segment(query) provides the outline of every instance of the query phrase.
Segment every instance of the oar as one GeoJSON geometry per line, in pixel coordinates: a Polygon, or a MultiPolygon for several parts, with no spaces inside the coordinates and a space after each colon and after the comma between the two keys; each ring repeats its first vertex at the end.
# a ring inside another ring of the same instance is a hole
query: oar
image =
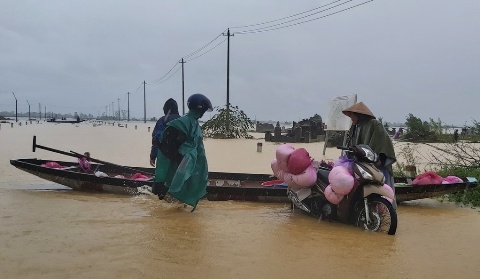
{"type": "MultiPolygon", "coordinates": [[[[79,158],[85,157],[85,155],[77,153],[72,151],[68,152],[63,151],[40,145],[36,144],[36,136],[33,136],[33,140],[32,151],[35,152],[36,148],[38,148],[65,155],[68,156],[79,158]]],[[[88,160],[99,163],[107,165],[110,165],[122,168],[141,173],[151,175],[149,176],[154,176],[154,174],[149,172],[146,172],[141,170],[135,169],[120,165],[104,161],[89,157],[88,160]]]]}

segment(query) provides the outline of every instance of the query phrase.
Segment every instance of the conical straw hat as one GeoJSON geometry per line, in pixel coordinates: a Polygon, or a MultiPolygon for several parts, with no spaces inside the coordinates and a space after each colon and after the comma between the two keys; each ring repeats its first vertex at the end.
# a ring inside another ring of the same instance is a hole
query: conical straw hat
{"type": "Polygon", "coordinates": [[[375,117],[373,113],[370,110],[363,102],[359,102],[346,109],[342,111],[345,115],[349,116],[351,112],[352,113],[356,113],[370,116],[375,117]]]}

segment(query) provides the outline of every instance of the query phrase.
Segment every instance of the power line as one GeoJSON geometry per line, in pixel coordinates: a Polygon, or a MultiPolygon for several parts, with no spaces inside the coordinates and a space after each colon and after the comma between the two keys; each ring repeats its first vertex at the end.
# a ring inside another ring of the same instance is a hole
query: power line
{"type": "Polygon", "coordinates": [[[202,54],[195,57],[191,59],[187,60],[186,61],[188,62],[196,59],[199,58],[204,55],[208,53],[214,49],[216,48],[227,40],[227,38],[225,39],[216,45],[212,48],[202,54]]]}
{"type": "Polygon", "coordinates": [[[255,26],[262,25],[279,21],[290,18],[298,16],[303,14],[308,13],[315,10],[322,8],[343,0],[337,0],[335,1],[310,10],[296,14],[282,18],[265,22],[254,24],[246,25],[244,26],[230,27],[230,29],[244,28],[251,27],[255,26]]]}
{"type": "Polygon", "coordinates": [[[174,66],[165,74],[161,77],[153,81],[152,83],[161,83],[162,79],[164,79],[174,68],[178,66],[178,62],[176,62],[174,66]]]}
{"type": "MultiPolygon", "coordinates": [[[[337,0],[326,4],[306,11],[282,18],[278,19],[255,24],[233,27],[237,29],[263,25],[281,21],[282,22],[262,27],[246,30],[234,32],[234,34],[245,34],[262,33],[295,26],[328,17],[374,1],[375,0],[369,0],[356,5],[351,6],[347,8],[318,17],[310,19],[306,19],[308,18],[354,1],[354,0],[337,0]],[[291,20],[283,21],[287,19],[291,20]],[[339,4],[332,5],[336,3],[339,4]],[[325,7],[329,8],[323,9],[325,7]],[[320,9],[323,10],[316,11],[320,9]]],[[[225,33],[223,32],[197,50],[183,57],[184,61],[187,62],[192,61],[199,58],[213,50],[226,41],[228,39],[225,39],[212,47],[208,48],[211,45],[225,33]]],[[[167,81],[177,73],[180,69],[178,62],[181,60],[178,60],[164,75],[150,83],[149,85],[158,85],[167,81]],[[174,71],[177,66],[178,68],[174,71]]],[[[136,93],[144,84],[143,83],[132,93],[136,93]]]]}
{"type": "Polygon", "coordinates": [[[172,74],[162,81],[155,84],[148,84],[147,82],[147,85],[151,85],[154,86],[159,85],[167,81],[177,73],[181,68],[182,67],[177,67],[179,68],[172,73],[172,74]]]}
{"type": "MultiPolygon", "coordinates": [[[[185,59],[186,59],[196,54],[204,49],[214,42],[216,40],[221,37],[222,37],[222,35],[224,31],[222,32],[216,37],[210,41],[210,42],[203,46],[199,49],[185,56],[182,57],[185,59]]],[[[227,30],[226,28],[225,31],[227,30]]]]}
{"type": "MultiPolygon", "coordinates": [[[[283,26],[278,26],[290,22],[294,21],[296,20],[292,20],[287,22],[260,28],[250,30],[235,32],[235,34],[244,34],[261,33],[290,27],[302,24],[321,19],[349,10],[354,8],[374,1],[375,0],[369,0],[356,5],[351,6],[347,8],[322,16],[315,18],[298,22],[283,26]],[[274,27],[277,26],[279,27],[274,27]]],[[[353,0],[350,0],[346,2],[335,6],[336,7],[352,1],[353,0]]],[[[323,11],[328,10],[334,8],[332,7],[325,10],[323,11]]],[[[319,12],[315,13],[318,14],[319,12]]],[[[306,17],[301,17],[304,18],[306,17]]]]}

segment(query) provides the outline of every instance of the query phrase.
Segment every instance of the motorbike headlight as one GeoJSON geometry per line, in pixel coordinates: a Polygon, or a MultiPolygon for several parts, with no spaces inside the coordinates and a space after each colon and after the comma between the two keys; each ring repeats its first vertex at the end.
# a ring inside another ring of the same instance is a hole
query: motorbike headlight
{"type": "Polygon", "coordinates": [[[362,147],[363,152],[364,150],[365,156],[368,160],[372,162],[376,162],[378,159],[378,155],[376,153],[369,149],[365,148],[362,147]]]}
{"type": "Polygon", "coordinates": [[[362,177],[367,180],[373,180],[373,176],[366,170],[362,167],[358,165],[358,169],[362,177]]]}

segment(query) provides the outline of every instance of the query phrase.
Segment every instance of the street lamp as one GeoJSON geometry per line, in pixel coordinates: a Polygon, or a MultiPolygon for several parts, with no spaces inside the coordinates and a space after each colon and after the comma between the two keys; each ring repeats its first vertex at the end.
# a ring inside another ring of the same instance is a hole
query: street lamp
{"type": "Polygon", "coordinates": [[[29,107],[29,120],[28,118],[29,122],[31,118],[30,115],[30,105],[27,99],[27,103],[29,107]]]}
{"type": "Polygon", "coordinates": [[[16,101],[16,115],[15,113],[16,118],[16,122],[18,122],[18,104],[17,99],[13,91],[12,93],[16,101]]]}

